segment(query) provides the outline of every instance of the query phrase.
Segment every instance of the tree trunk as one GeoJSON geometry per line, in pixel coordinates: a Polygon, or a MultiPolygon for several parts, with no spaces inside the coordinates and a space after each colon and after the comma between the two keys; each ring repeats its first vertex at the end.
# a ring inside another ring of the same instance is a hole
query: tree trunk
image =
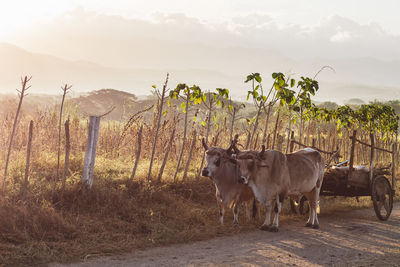
{"type": "Polygon", "coordinates": [[[259,136],[259,133],[257,133],[254,145],[253,150],[256,150],[259,136]]]}
{"type": "Polygon", "coordinates": [[[5,194],[6,184],[7,173],[9,161],[11,153],[12,145],[18,120],[18,118],[22,104],[24,96],[25,96],[25,91],[29,89],[31,87],[26,85],[30,80],[31,78],[28,79],[26,75],[23,80],[21,77],[22,88],[21,91],[17,91],[19,92],[19,102],[18,106],[14,120],[12,131],[10,138],[10,140],[7,154],[5,167],[4,172],[2,189],[2,193],[5,194]]]}
{"type": "Polygon", "coordinates": [[[291,128],[291,123],[292,125],[291,118],[291,111],[289,114],[289,124],[287,137],[286,148],[285,153],[288,153],[289,149],[290,140],[291,128]]]}
{"type": "Polygon", "coordinates": [[[63,192],[65,188],[67,173],[68,175],[69,164],[70,148],[71,150],[70,143],[70,135],[69,122],[69,118],[65,123],[65,135],[66,139],[65,150],[65,159],[63,176],[62,181],[62,188],[63,192]]]}
{"type": "Polygon", "coordinates": [[[236,112],[237,112],[235,108],[233,108],[232,118],[230,130],[230,145],[233,139],[234,121],[235,123],[236,112]]]}
{"type": "Polygon", "coordinates": [[[277,134],[277,132],[279,120],[280,115],[280,111],[278,108],[277,118],[276,116],[276,121],[274,129],[273,136],[272,149],[276,148],[275,147],[275,145],[277,134]]]}
{"type": "Polygon", "coordinates": [[[303,137],[302,139],[303,135],[303,110],[301,107],[300,116],[300,122],[299,137],[299,141],[301,144],[303,137]]]}
{"type": "Polygon", "coordinates": [[[321,123],[317,122],[317,127],[318,141],[318,148],[321,148],[321,136],[320,132],[321,134],[320,128],[320,124],[321,123]]]}
{"type": "Polygon", "coordinates": [[[134,178],[136,172],[140,157],[141,151],[141,142],[142,136],[143,124],[142,124],[139,130],[138,135],[138,139],[137,143],[138,148],[137,149],[136,158],[133,170],[132,171],[130,178],[130,182],[132,182],[134,178]]]}
{"type": "Polygon", "coordinates": [[[268,129],[270,114],[272,104],[270,103],[268,107],[267,113],[266,116],[265,126],[264,127],[262,140],[262,144],[265,144],[266,140],[267,133],[268,129]]]}
{"type": "Polygon", "coordinates": [[[260,114],[261,114],[261,110],[262,106],[260,104],[260,108],[259,106],[255,120],[254,127],[252,133],[250,137],[250,141],[248,143],[248,147],[247,145],[246,149],[251,148],[253,141],[254,136],[256,131],[257,131],[258,126],[258,122],[260,114]]]}
{"type": "MultiPolygon", "coordinates": [[[[208,112],[207,122],[207,126],[205,139],[206,145],[208,142],[209,133],[211,122],[211,108],[210,108],[208,112]]],[[[205,158],[205,153],[202,153],[202,159],[199,170],[197,174],[196,179],[198,181],[200,177],[202,170],[205,158]]],[[[211,107],[211,103],[210,106],[211,107]]]]}
{"type": "Polygon", "coordinates": [[[164,159],[159,172],[158,178],[158,182],[160,182],[161,181],[165,166],[168,159],[168,155],[171,147],[172,145],[173,139],[175,134],[176,128],[174,128],[171,134],[170,139],[167,146],[165,153],[164,159]]]}
{"type": "Polygon", "coordinates": [[[192,152],[196,142],[196,136],[197,134],[195,129],[193,133],[193,138],[189,153],[185,168],[185,170],[183,176],[183,181],[186,180],[187,176],[187,174],[189,167],[192,155],[192,152]]]}
{"type": "Polygon", "coordinates": [[[59,116],[58,134],[57,153],[57,163],[56,176],[54,182],[53,190],[55,190],[57,182],[58,182],[59,178],[59,169],[60,163],[61,145],[61,128],[63,112],[63,108],[66,94],[67,92],[71,87],[66,84],[64,85],[66,86],[62,87],[63,93],[62,99],[59,116]]]}
{"type": "Polygon", "coordinates": [[[189,110],[189,95],[187,95],[186,98],[186,110],[184,122],[184,133],[183,138],[182,145],[178,159],[178,160],[175,173],[174,176],[173,181],[176,182],[177,178],[177,173],[178,175],[180,165],[183,155],[186,141],[187,127],[187,118],[189,110]]]}
{"type": "Polygon", "coordinates": [[[164,84],[160,101],[161,101],[159,107],[158,113],[157,124],[153,142],[152,150],[149,168],[148,172],[147,181],[149,181],[151,177],[151,174],[154,157],[156,147],[158,136],[160,126],[161,122],[162,113],[164,101],[166,89],[168,81],[169,74],[167,72],[167,75],[166,80],[164,84]]]}
{"type": "Polygon", "coordinates": [[[31,120],[29,126],[29,133],[27,149],[26,162],[25,174],[23,188],[22,192],[22,196],[25,197],[25,195],[28,185],[29,170],[30,164],[30,160],[31,150],[33,131],[33,120],[31,120]]]}

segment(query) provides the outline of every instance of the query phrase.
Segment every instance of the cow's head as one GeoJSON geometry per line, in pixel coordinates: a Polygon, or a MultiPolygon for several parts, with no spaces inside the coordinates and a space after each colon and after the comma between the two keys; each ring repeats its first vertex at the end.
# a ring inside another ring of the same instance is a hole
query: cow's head
{"type": "MultiPolygon", "coordinates": [[[[235,164],[236,164],[236,160],[232,156],[233,153],[232,148],[232,144],[231,145],[228,149],[219,148],[217,147],[213,147],[209,148],[205,142],[204,138],[203,137],[202,142],[203,146],[205,150],[206,156],[206,165],[202,171],[202,176],[209,177],[213,177],[220,167],[228,162],[235,164]]],[[[237,138],[232,142],[233,144],[237,138]]]]}
{"type": "Polygon", "coordinates": [[[239,183],[246,184],[247,184],[252,180],[259,170],[260,167],[267,167],[266,163],[263,159],[265,151],[265,147],[263,144],[261,152],[251,151],[245,151],[241,153],[237,156],[237,164],[239,165],[240,173],[239,179],[239,183]]]}

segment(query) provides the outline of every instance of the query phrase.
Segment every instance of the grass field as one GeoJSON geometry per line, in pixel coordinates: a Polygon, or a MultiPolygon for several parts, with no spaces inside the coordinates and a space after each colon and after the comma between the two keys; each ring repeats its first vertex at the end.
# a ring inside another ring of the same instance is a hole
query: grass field
{"type": "MultiPolygon", "coordinates": [[[[219,236],[254,230],[262,223],[263,219],[259,217],[255,220],[248,220],[244,215],[244,207],[240,209],[239,227],[235,228],[232,223],[233,219],[231,212],[227,212],[224,226],[219,225],[214,185],[208,178],[201,177],[198,183],[193,169],[187,181],[174,183],[167,178],[162,183],[146,182],[144,178],[147,168],[146,161],[140,166],[137,178],[131,183],[128,179],[132,168],[124,162],[112,161],[99,157],[97,161],[93,188],[88,190],[81,186],[80,171],[82,159],[73,157],[71,161],[71,175],[65,191],[58,190],[53,195],[46,173],[51,177],[55,163],[37,165],[41,179],[36,179],[25,198],[21,199],[16,186],[13,191],[9,192],[0,207],[0,262],[4,265],[37,265],[52,262],[71,262],[99,256],[128,252],[136,249],[202,240],[219,236]]],[[[358,203],[355,198],[326,197],[321,200],[321,213],[325,214],[331,211],[349,210],[358,208],[371,207],[372,203],[369,197],[362,197],[358,203]]],[[[286,200],[283,211],[282,220],[303,220],[300,215],[292,215],[286,200]]],[[[11,169],[11,177],[19,177],[20,167],[16,162],[11,169]]],[[[167,166],[166,178],[172,175],[173,166],[167,166]]],[[[262,218],[264,213],[261,208],[262,218]]]]}

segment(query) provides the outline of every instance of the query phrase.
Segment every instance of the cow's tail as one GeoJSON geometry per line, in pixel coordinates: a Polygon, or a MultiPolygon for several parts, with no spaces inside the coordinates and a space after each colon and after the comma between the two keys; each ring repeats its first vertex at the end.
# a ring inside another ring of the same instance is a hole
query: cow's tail
{"type": "Polygon", "coordinates": [[[253,198],[252,214],[252,218],[254,219],[256,218],[258,209],[257,208],[256,198],[253,198]]]}

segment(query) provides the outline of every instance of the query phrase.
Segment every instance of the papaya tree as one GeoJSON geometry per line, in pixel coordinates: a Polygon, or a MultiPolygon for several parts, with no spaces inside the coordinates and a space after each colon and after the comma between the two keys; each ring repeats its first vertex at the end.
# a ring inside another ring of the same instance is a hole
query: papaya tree
{"type": "MultiPolygon", "coordinates": [[[[288,142],[290,137],[292,119],[291,114],[292,110],[296,110],[297,109],[296,102],[295,91],[291,89],[289,89],[295,87],[295,80],[289,77],[286,79],[284,74],[282,73],[273,73],[271,77],[275,80],[273,85],[276,92],[276,98],[279,103],[280,106],[286,106],[289,112],[289,117],[288,138],[288,142]]],[[[287,142],[286,153],[288,152],[288,144],[287,142]]]]}
{"type": "Polygon", "coordinates": [[[262,82],[262,79],[259,73],[253,73],[249,75],[248,75],[245,81],[245,83],[251,82],[251,89],[252,90],[248,91],[247,98],[248,101],[251,95],[252,96],[253,102],[256,109],[256,114],[252,119],[248,120],[249,124],[253,124],[253,129],[251,130],[250,137],[247,142],[246,147],[247,150],[252,145],[253,141],[254,135],[257,130],[259,122],[259,118],[265,105],[267,98],[264,94],[261,82],[262,82]]]}
{"type": "Polygon", "coordinates": [[[304,112],[312,107],[311,95],[314,96],[316,92],[319,88],[318,82],[315,80],[305,77],[302,76],[300,81],[298,81],[298,85],[296,86],[300,89],[299,90],[297,98],[299,113],[300,120],[299,131],[299,141],[301,142],[302,138],[303,122],[303,116],[304,112]]]}
{"type": "Polygon", "coordinates": [[[185,146],[186,142],[187,131],[188,121],[188,115],[190,106],[195,105],[202,104],[203,94],[199,86],[194,85],[190,87],[183,83],[179,83],[175,89],[169,92],[169,98],[168,105],[170,105],[170,100],[174,99],[181,99],[181,109],[184,114],[184,131],[182,139],[182,146],[179,155],[175,173],[173,179],[175,183],[179,169],[184,151],[185,146]]]}
{"type": "Polygon", "coordinates": [[[167,87],[169,75],[169,73],[167,73],[166,79],[163,88],[161,92],[158,91],[156,86],[154,84],[153,87],[158,97],[159,105],[156,106],[158,107],[157,114],[157,120],[156,129],[155,131],[153,143],[151,155],[149,167],[147,179],[149,181],[151,177],[152,168],[157,141],[158,139],[158,135],[161,123],[161,119],[163,111],[163,107],[165,98],[165,95],[167,91],[167,87]]]}

